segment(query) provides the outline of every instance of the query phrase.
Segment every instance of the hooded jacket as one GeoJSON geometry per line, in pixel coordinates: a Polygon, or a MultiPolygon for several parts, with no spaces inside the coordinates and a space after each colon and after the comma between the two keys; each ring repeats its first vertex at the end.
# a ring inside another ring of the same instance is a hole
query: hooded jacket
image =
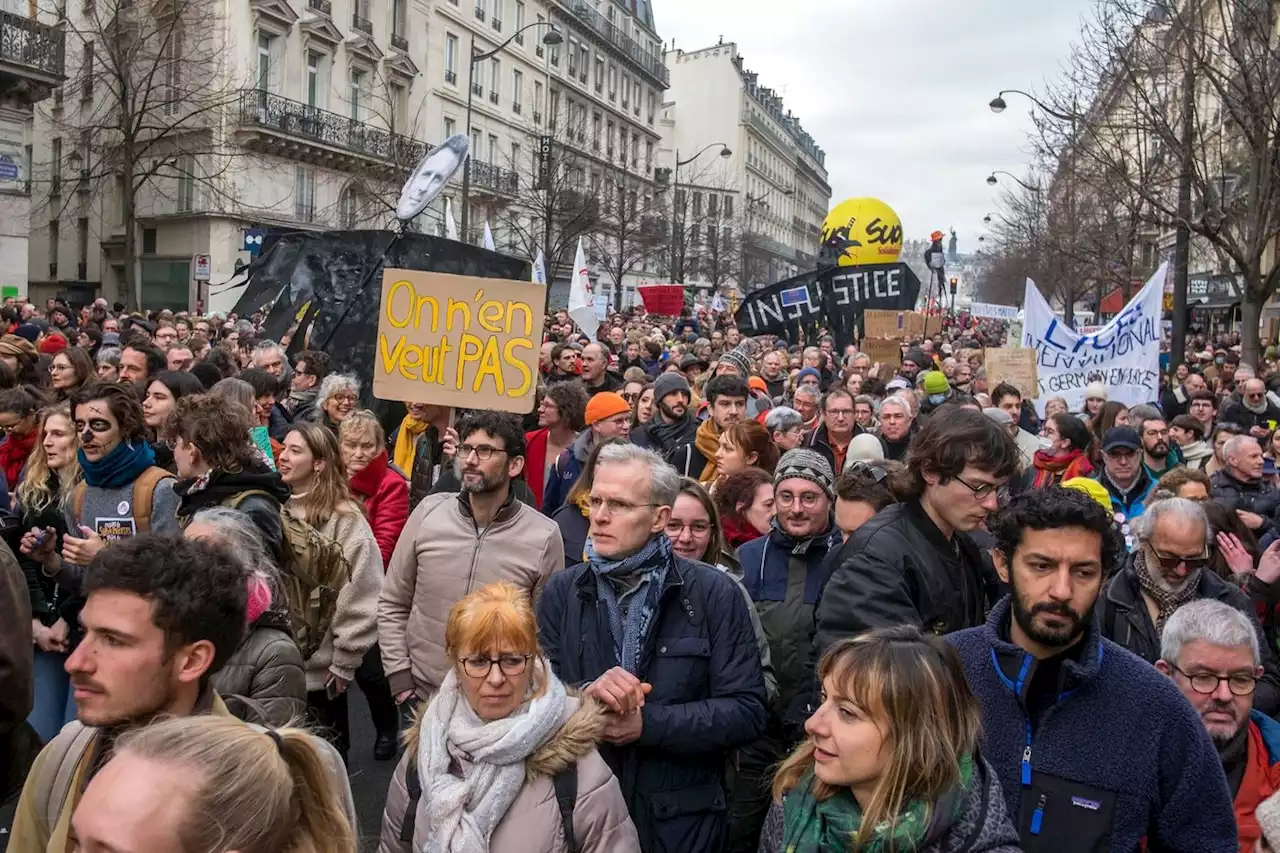
{"type": "Polygon", "coordinates": [[[253,623],[244,639],[231,657],[211,679],[211,683],[233,715],[243,720],[281,728],[292,721],[304,719],[306,711],[306,682],[301,655],[290,631],[287,615],[268,609],[253,623]],[[265,720],[243,699],[249,699],[261,706],[268,716],[265,720]]]}
{"type": "Polygon", "coordinates": [[[362,501],[366,517],[373,531],[380,553],[384,569],[390,563],[391,555],[409,514],[409,490],[407,481],[401,472],[390,463],[388,452],[384,450],[363,469],[350,478],[350,487],[353,494],[362,501]]]}
{"type": "MultiPolygon", "coordinates": [[[[597,750],[605,725],[605,712],[594,700],[571,695],[566,699],[562,726],[525,760],[526,778],[523,787],[489,838],[488,853],[569,853],[563,831],[561,815],[552,781],[555,776],[576,767],[577,795],[573,810],[574,838],[581,853],[640,853],[639,841],[617,780],[597,750]]],[[[427,703],[422,704],[412,727],[405,734],[406,750],[392,777],[383,816],[378,853],[409,853],[425,849],[430,826],[425,801],[419,798],[411,826],[405,827],[410,797],[406,775],[417,772],[416,760],[427,703]]]]}
{"type": "Polygon", "coordinates": [[[545,513],[549,515],[555,512],[566,500],[571,489],[581,475],[594,444],[595,434],[589,427],[581,432],[570,447],[565,449],[557,459],[548,473],[541,509],[545,513]]]}
{"type": "Polygon", "coordinates": [[[279,509],[289,500],[291,492],[277,473],[259,462],[238,471],[212,470],[207,476],[179,481],[173,488],[180,501],[177,512],[180,525],[185,528],[200,510],[216,506],[233,504],[239,496],[246,492],[261,492],[244,498],[235,507],[248,515],[262,535],[269,554],[277,566],[284,565],[284,535],[279,509]]]}

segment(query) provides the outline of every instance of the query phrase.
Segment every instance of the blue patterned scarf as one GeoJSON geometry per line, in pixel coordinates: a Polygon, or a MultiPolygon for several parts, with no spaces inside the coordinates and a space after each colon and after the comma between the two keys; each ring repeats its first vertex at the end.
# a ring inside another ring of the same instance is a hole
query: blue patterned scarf
{"type": "Polygon", "coordinates": [[[639,676],[640,659],[645,640],[655,618],[667,570],[674,560],[670,539],[664,534],[659,534],[649,540],[639,552],[617,561],[598,555],[591,540],[587,540],[585,549],[588,564],[596,579],[597,592],[606,609],[619,665],[632,674],[639,676]],[[641,578],[638,588],[631,593],[632,599],[624,621],[617,591],[610,578],[622,578],[639,574],[641,578]]]}

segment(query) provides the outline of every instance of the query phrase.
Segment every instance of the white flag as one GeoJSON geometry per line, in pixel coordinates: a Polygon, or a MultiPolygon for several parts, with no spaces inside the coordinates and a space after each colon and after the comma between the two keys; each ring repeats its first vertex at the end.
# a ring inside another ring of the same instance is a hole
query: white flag
{"type": "Polygon", "coordinates": [[[492,232],[489,224],[486,219],[484,226],[483,239],[483,247],[490,251],[496,251],[492,232]]]}
{"type": "Polygon", "coordinates": [[[599,323],[595,310],[593,297],[581,236],[576,249],[573,275],[571,280],[568,307],[570,316],[588,337],[594,340],[599,323]]]}
{"type": "Polygon", "coordinates": [[[542,250],[539,250],[537,257],[532,266],[531,282],[546,286],[547,282],[547,278],[545,264],[545,259],[542,250]]]}
{"type": "Polygon", "coordinates": [[[457,241],[459,237],[457,225],[453,215],[450,199],[445,198],[445,218],[446,236],[448,239],[457,241]]]}

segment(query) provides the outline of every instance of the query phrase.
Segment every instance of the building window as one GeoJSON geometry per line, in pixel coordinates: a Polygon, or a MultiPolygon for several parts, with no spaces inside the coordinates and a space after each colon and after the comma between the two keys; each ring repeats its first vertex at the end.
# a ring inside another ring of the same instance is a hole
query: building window
{"type": "Polygon", "coordinates": [[[257,41],[257,88],[269,92],[272,88],[272,59],[274,48],[275,37],[267,33],[259,31],[257,41]]]}
{"type": "Polygon", "coordinates": [[[606,142],[607,156],[612,159],[614,152],[614,137],[615,133],[613,121],[608,121],[606,125],[606,142]]]}
{"type": "Polygon", "coordinates": [[[498,136],[490,134],[488,138],[488,162],[492,165],[498,164],[498,136]]]}
{"type": "Polygon", "coordinates": [[[324,55],[316,51],[310,50],[307,53],[307,74],[306,85],[308,106],[315,108],[321,108],[325,107],[324,96],[325,89],[322,78],[324,66],[324,55]]]}
{"type": "Polygon", "coordinates": [[[708,215],[715,218],[718,214],[719,204],[719,196],[714,193],[709,193],[707,199],[708,215]]]}
{"type": "Polygon", "coordinates": [[[571,77],[576,75],[578,70],[578,44],[576,39],[571,36],[568,42],[568,49],[567,53],[568,71],[571,77]]]}
{"type": "Polygon", "coordinates": [[[350,118],[354,121],[360,121],[366,76],[364,71],[352,71],[350,75],[350,118]]]}
{"type": "Polygon", "coordinates": [[[512,75],[513,89],[512,99],[513,103],[513,111],[517,114],[521,114],[523,99],[522,93],[523,87],[523,75],[521,71],[517,69],[513,69],[512,75]]]}
{"type": "Polygon", "coordinates": [[[446,34],[445,47],[445,78],[447,83],[456,85],[457,77],[457,71],[458,51],[459,45],[458,38],[452,34],[446,34]]]}
{"type": "Polygon", "coordinates": [[[517,0],[514,13],[514,27],[517,32],[525,27],[526,6],[522,0],[517,0]]]}
{"type": "Polygon", "coordinates": [[[580,81],[585,84],[590,68],[590,52],[588,47],[584,44],[580,43],[579,50],[579,66],[580,70],[579,77],[580,81]]]}
{"type": "Polygon", "coordinates": [[[617,92],[617,69],[615,65],[610,63],[608,67],[607,77],[608,79],[608,95],[610,100],[616,100],[617,92]]]}
{"type": "Polygon", "coordinates": [[[647,123],[652,126],[655,118],[656,96],[653,91],[648,91],[647,98],[647,123]]]}
{"type": "Polygon", "coordinates": [[[646,145],[645,166],[646,172],[652,172],[653,154],[653,144],[652,140],[647,140],[646,145]]]}
{"type": "Polygon", "coordinates": [[[631,166],[634,168],[638,167],[638,162],[640,145],[638,133],[632,133],[631,142],[631,166]]]}
{"type": "Polygon", "coordinates": [[[504,14],[504,8],[505,4],[504,0],[494,0],[493,6],[492,25],[495,30],[501,31],[504,14]]]}
{"type": "Polygon", "coordinates": [[[511,157],[510,161],[512,170],[518,171],[521,166],[522,150],[520,144],[512,142],[511,145],[511,157]]]}
{"type": "Polygon", "coordinates": [[[543,110],[544,88],[542,81],[535,81],[534,90],[534,98],[533,107],[536,117],[540,116],[543,110]]]}
{"type": "Polygon", "coordinates": [[[693,191],[693,212],[694,216],[698,216],[702,215],[702,210],[703,194],[699,191],[693,191]]]}
{"type": "Polygon", "coordinates": [[[500,60],[495,57],[490,60],[491,67],[490,82],[491,86],[490,95],[490,101],[496,103],[500,96],[500,87],[501,79],[500,60]]]}
{"type": "Polygon", "coordinates": [[[603,88],[605,73],[605,62],[603,57],[597,55],[595,67],[595,81],[594,86],[597,93],[603,92],[603,88]]]}
{"type": "Polygon", "coordinates": [[[594,113],[592,120],[592,131],[593,149],[599,152],[601,145],[602,118],[599,113],[594,113]]]}
{"type": "Polygon", "coordinates": [[[558,90],[550,92],[549,101],[549,128],[554,131],[557,127],[559,110],[560,94],[558,90]]]}
{"type": "Polygon", "coordinates": [[[445,117],[444,122],[444,138],[448,139],[456,134],[456,121],[452,118],[445,117]]]}
{"type": "Polygon", "coordinates": [[[339,223],[341,228],[354,229],[359,224],[365,204],[364,194],[358,186],[352,184],[345,188],[339,202],[339,223]]]}
{"type": "Polygon", "coordinates": [[[392,132],[403,133],[407,126],[408,100],[408,90],[403,84],[393,83],[390,87],[390,97],[391,113],[389,125],[392,132]]]}
{"type": "Polygon", "coordinates": [[[181,213],[191,212],[194,208],[195,184],[194,170],[195,170],[194,158],[188,154],[177,157],[176,166],[178,177],[177,211],[181,213]]]}
{"type": "Polygon", "coordinates": [[[295,174],[295,214],[298,219],[305,222],[313,222],[315,217],[315,174],[309,167],[297,166],[295,174]]]}
{"type": "Polygon", "coordinates": [[[407,4],[408,0],[392,0],[393,19],[392,24],[392,34],[402,37],[406,36],[408,31],[407,20],[407,4]]]}
{"type": "Polygon", "coordinates": [[[89,238],[89,221],[87,217],[80,217],[77,221],[77,250],[78,264],[77,279],[82,280],[87,280],[87,269],[89,238]]]}

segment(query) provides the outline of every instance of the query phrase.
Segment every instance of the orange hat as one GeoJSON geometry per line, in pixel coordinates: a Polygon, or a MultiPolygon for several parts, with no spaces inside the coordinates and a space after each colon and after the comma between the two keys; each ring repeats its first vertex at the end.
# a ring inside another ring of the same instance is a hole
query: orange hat
{"type": "Polygon", "coordinates": [[[749,389],[765,393],[769,391],[766,383],[761,377],[752,375],[749,378],[747,382],[749,389]]]}
{"type": "Polygon", "coordinates": [[[585,413],[585,422],[589,426],[608,418],[619,414],[631,412],[631,406],[625,399],[615,392],[601,392],[593,395],[587,405],[585,413]]]}

